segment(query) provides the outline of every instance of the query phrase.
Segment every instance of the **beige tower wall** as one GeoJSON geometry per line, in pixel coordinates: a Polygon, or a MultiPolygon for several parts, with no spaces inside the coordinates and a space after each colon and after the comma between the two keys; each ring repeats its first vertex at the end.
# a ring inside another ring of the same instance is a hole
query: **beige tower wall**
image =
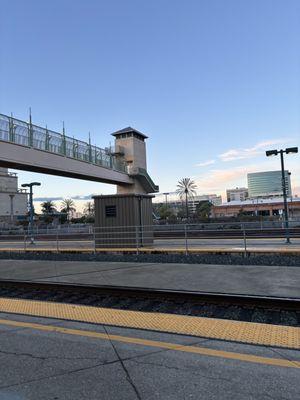
{"type": "MultiPolygon", "coordinates": [[[[134,171],[140,168],[147,170],[146,149],[146,145],[145,141],[138,138],[134,136],[130,137],[124,137],[126,138],[118,137],[115,140],[115,146],[117,149],[120,148],[123,150],[125,160],[128,164],[128,174],[134,174],[134,171]]],[[[117,185],[117,194],[146,194],[145,190],[138,180],[133,178],[135,184],[131,185],[117,185]]]]}
{"type": "Polygon", "coordinates": [[[125,138],[116,138],[115,143],[116,147],[121,146],[124,150],[125,160],[129,163],[136,167],[147,169],[146,152],[146,146],[145,142],[135,137],[129,137],[125,138]]]}

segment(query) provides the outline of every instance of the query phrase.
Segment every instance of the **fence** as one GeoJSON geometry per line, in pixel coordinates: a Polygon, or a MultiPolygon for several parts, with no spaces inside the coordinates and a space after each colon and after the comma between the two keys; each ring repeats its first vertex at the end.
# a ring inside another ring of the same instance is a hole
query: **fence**
{"type": "Polygon", "coordinates": [[[107,168],[117,170],[122,172],[126,172],[126,165],[123,160],[114,156],[110,148],[104,149],[94,146],[89,143],[66,136],[65,133],[59,133],[15,118],[0,114],[0,140],[17,144],[23,146],[30,147],[56,154],[83,161],[107,168]]]}
{"type": "Polygon", "coordinates": [[[144,252],[178,252],[187,254],[199,251],[240,251],[246,253],[251,250],[260,249],[273,249],[288,248],[300,251],[300,222],[292,221],[290,227],[289,234],[292,243],[286,246],[286,231],[281,227],[268,227],[262,226],[258,228],[252,223],[206,224],[156,225],[146,226],[104,227],[98,228],[88,225],[84,225],[74,228],[76,225],[67,227],[61,226],[57,229],[40,229],[36,228],[31,231],[23,230],[10,230],[0,231],[0,250],[27,250],[48,251],[117,252],[133,252],[137,253],[144,252]]]}

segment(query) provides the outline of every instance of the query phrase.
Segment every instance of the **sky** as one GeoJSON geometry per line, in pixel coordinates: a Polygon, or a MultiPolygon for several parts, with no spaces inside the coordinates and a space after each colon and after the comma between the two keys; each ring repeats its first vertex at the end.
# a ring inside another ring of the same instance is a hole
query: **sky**
{"type": "MultiPolygon", "coordinates": [[[[280,169],[279,157],[265,158],[265,150],[300,145],[300,2],[296,0],[225,0],[154,0],[150,1],[132,0],[50,0],[0,0],[1,19],[0,30],[0,113],[13,115],[20,119],[28,120],[28,108],[32,108],[33,122],[60,131],[64,120],[67,134],[85,140],[91,131],[92,142],[104,148],[114,141],[109,133],[130,125],[149,136],[147,143],[148,170],[161,192],[174,191],[179,178],[190,177],[196,182],[199,194],[210,193],[224,194],[225,189],[247,185],[247,172],[280,169]]],[[[115,192],[115,186],[18,171],[20,183],[31,180],[39,180],[43,185],[34,191],[37,198],[77,197],[115,192]]],[[[300,194],[300,154],[286,156],[286,168],[290,170],[294,192],[300,194]]]]}

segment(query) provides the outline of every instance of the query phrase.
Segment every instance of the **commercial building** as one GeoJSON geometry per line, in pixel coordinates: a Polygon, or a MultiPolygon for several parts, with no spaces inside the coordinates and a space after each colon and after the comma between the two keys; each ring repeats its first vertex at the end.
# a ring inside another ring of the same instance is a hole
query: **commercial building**
{"type": "Polygon", "coordinates": [[[248,188],[237,188],[233,189],[227,189],[226,192],[227,202],[236,201],[242,201],[246,200],[249,196],[248,192],[248,188]]]}
{"type": "MultiPolygon", "coordinates": [[[[157,194],[153,200],[153,204],[157,206],[164,204],[167,204],[172,210],[176,215],[180,209],[181,210],[184,204],[185,208],[185,200],[180,198],[180,196],[175,192],[171,192],[169,193],[161,193],[157,194]]],[[[220,205],[222,202],[222,198],[220,195],[212,194],[205,194],[203,195],[196,195],[189,198],[188,201],[189,212],[192,214],[196,212],[196,208],[199,203],[203,201],[208,201],[215,205],[220,205]]]]}
{"type": "Polygon", "coordinates": [[[27,215],[27,194],[26,190],[18,189],[18,179],[17,174],[8,172],[7,168],[0,168],[0,224],[11,223],[15,223],[19,219],[27,215]]]}
{"type": "MultiPolygon", "coordinates": [[[[248,199],[244,201],[234,201],[228,202],[218,206],[214,206],[211,212],[213,218],[218,218],[239,217],[240,215],[259,216],[266,216],[270,217],[274,216],[279,218],[283,216],[284,204],[283,197],[274,197],[272,198],[264,198],[248,199]]],[[[288,198],[287,201],[288,202],[289,218],[300,218],[300,198],[295,197],[293,198],[288,198]]]]}
{"type": "MultiPolygon", "coordinates": [[[[276,171],[269,171],[253,173],[248,173],[247,175],[249,195],[249,198],[266,197],[283,196],[282,183],[282,176],[280,170],[276,171]]],[[[285,170],[284,172],[285,176],[285,184],[287,196],[291,196],[292,194],[291,188],[290,175],[289,171],[285,170]]]]}

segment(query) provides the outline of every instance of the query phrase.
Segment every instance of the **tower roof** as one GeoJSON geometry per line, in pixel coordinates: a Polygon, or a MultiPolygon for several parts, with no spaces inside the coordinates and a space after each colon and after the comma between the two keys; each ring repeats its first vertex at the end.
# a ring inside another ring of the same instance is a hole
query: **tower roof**
{"type": "Polygon", "coordinates": [[[130,127],[127,127],[112,133],[112,136],[118,137],[124,134],[133,134],[133,135],[138,137],[143,140],[148,138],[148,137],[139,131],[129,126],[130,127]]]}

